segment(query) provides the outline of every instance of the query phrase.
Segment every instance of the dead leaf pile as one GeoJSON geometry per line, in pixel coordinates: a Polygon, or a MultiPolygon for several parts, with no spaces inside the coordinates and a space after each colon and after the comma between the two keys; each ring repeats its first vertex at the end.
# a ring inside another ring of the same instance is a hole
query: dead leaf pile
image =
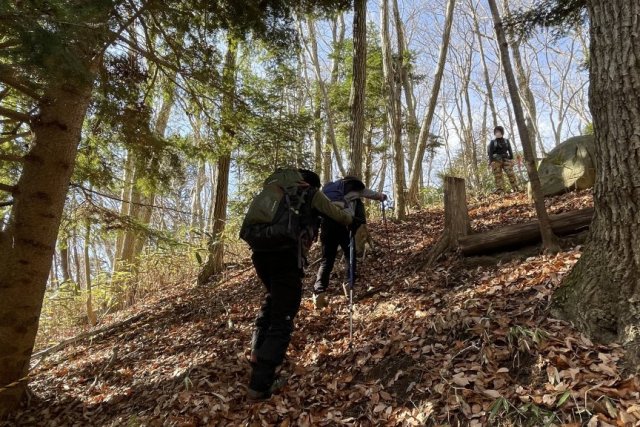
{"type": "MultiPolygon", "coordinates": [[[[532,425],[565,425],[616,426],[637,425],[640,421],[640,380],[623,372],[624,353],[618,345],[597,345],[549,312],[552,294],[580,256],[579,247],[554,256],[537,256],[492,267],[469,268],[453,257],[431,270],[416,272],[416,266],[442,231],[442,211],[432,210],[414,213],[406,223],[389,223],[391,248],[385,247],[384,227],[376,222],[369,227],[380,246],[378,252],[360,264],[359,289],[354,313],[355,335],[350,351],[348,335],[348,308],[337,279],[333,279],[332,307],[316,313],[306,294],[283,373],[289,376],[287,388],[267,402],[250,404],[245,398],[249,369],[247,358],[253,320],[263,292],[250,269],[213,288],[177,288],[145,310],[145,315],[124,331],[77,345],[46,360],[36,370],[30,405],[11,420],[17,424],[84,425],[271,425],[294,426],[329,425],[532,425]]],[[[516,196],[470,206],[475,228],[484,229],[528,219],[532,211],[523,196],[516,196]]],[[[550,203],[552,213],[589,205],[588,197],[582,194],[557,198],[550,203]]],[[[316,271],[310,271],[306,283],[310,284],[316,271]]]]}

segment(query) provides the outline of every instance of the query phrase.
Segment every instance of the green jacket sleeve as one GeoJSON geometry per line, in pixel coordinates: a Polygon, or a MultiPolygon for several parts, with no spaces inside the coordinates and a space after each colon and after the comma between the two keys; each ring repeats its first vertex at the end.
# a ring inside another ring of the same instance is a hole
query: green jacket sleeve
{"type": "Polygon", "coordinates": [[[312,207],[321,213],[341,224],[345,225],[349,225],[352,223],[353,217],[348,213],[335,205],[327,198],[325,194],[320,191],[317,191],[312,200],[312,207]]]}

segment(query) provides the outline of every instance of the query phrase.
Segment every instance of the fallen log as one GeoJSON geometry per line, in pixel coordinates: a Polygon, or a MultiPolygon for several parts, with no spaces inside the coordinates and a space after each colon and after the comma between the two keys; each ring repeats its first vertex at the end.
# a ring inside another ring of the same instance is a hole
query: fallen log
{"type": "Polygon", "coordinates": [[[139,313],[123,320],[103,327],[85,332],[71,338],[62,341],[57,344],[45,349],[38,351],[31,356],[31,362],[38,358],[43,358],[61,350],[75,343],[85,339],[92,338],[102,334],[110,333],[122,327],[127,326],[143,317],[144,313],[139,313]]]}
{"type": "MultiPolygon", "coordinates": [[[[494,252],[499,250],[515,248],[537,243],[541,241],[541,237],[538,220],[527,223],[510,225],[486,232],[463,236],[458,239],[458,245],[461,252],[467,256],[494,252]]],[[[588,229],[594,213],[593,207],[550,216],[551,224],[555,234],[559,236],[573,234],[588,229]]]]}

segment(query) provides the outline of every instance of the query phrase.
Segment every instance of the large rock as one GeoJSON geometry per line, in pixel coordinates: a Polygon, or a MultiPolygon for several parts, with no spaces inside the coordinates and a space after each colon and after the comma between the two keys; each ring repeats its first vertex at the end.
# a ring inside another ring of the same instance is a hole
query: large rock
{"type": "MultiPolygon", "coordinates": [[[[596,167],[595,146],[594,135],[585,135],[568,139],[549,152],[539,165],[538,170],[544,196],[551,196],[575,190],[582,190],[592,188],[595,181],[596,167]]],[[[531,188],[529,184],[529,194],[531,197],[531,188]]]]}

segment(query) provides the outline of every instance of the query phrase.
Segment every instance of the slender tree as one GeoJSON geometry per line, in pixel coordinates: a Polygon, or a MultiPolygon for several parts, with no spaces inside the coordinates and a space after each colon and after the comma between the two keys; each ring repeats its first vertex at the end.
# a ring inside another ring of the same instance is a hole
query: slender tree
{"type": "Polygon", "coordinates": [[[509,91],[519,133],[522,143],[527,171],[531,185],[535,208],[539,223],[542,237],[543,245],[546,251],[553,252],[559,251],[559,246],[555,235],[551,227],[551,223],[546,209],[540,181],[538,174],[534,155],[530,138],[514,72],[511,64],[511,60],[509,54],[509,45],[507,41],[501,16],[495,0],[488,0],[494,22],[496,35],[498,41],[502,63],[509,91]]]}
{"type": "Polygon", "coordinates": [[[406,217],[405,187],[406,189],[404,158],[404,151],[402,145],[402,113],[401,94],[402,86],[399,80],[399,71],[397,59],[394,64],[394,61],[391,44],[389,6],[389,0],[381,0],[381,42],[383,61],[383,69],[385,80],[385,91],[387,102],[387,113],[388,127],[391,133],[391,146],[393,150],[394,170],[395,214],[400,221],[406,217]]]}
{"type": "Polygon", "coordinates": [[[421,165],[423,160],[431,130],[431,126],[437,105],[440,89],[448,52],[456,0],[448,0],[444,28],[438,62],[427,110],[423,119],[418,139],[415,155],[412,161],[411,175],[409,179],[408,200],[412,205],[417,206],[419,203],[419,188],[422,169],[421,165]]]}
{"type": "Polygon", "coordinates": [[[217,183],[212,234],[209,244],[209,253],[208,258],[198,277],[198,285],[204,285],[213,277],[222,272],[224,268],[224,233],[227,217],[227,205],[229,189],[229,177],[231,161],[231,153],[235,145],[236,130],[237,126],[235,114],[236,93],[237,54],[239,41],[237,35],[231,34],[228,37],[228,45],[223,72],[223,97],[221,109],[221,135],[222,153],[218,159],[216,183],[217,183]]]}
{"type": "Polygon", "coordinates": [[[354,0],[353,35],[353,77],[351,86],[350,103],[350,130],[349,135],[350,157],[350,162],[349,173],[358,177],[362,177],[363,154],[364,150],[365,110],[366,81],[367,65],[367,27],[366,22],[367,4],[367,0],[354,0]]]}

